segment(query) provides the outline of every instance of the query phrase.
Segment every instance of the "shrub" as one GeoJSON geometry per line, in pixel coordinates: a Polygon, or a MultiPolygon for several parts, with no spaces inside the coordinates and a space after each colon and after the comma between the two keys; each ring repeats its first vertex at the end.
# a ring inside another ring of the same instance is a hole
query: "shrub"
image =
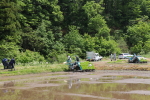
{"type": "Polygon", "coordinates": [[[45,60],[44,57],[37,52],[34,52],[27,50],[24,52],[22,52],[18,54],[16,58],[17,62],[23,63],[27,63],[35,61],[42,62],[46,61],[45,60]]]}

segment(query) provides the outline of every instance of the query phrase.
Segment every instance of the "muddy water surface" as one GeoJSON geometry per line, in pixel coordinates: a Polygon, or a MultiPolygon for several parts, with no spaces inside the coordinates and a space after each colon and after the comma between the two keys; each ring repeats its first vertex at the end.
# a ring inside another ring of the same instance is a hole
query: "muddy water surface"
{"type": "Polygon", "coordinates": [[[109,71],[105,70],[107,71],[86,72],[64,72],[52,73],[38,74],[28,75],[14,76],[0,77],[0,100],[86,100],[138,100],[150,100],[150,72],[148,71],[109,71]]]}

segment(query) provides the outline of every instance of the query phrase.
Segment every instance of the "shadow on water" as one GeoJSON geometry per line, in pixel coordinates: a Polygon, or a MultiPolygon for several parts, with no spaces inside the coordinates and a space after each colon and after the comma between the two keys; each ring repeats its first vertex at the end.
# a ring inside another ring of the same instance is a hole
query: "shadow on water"
{"type": "Polygon", "coordinates": [[[44,80],[34,83],[34,81],[31,83],[24,83],[24,85],[18,85],[21,84],[13,81],[7,82],[6,82],[1,86],[0,87],[0,100],[85,100],[83,99],[90,100],[150,100],[150,84],[136,83],[119,83],[116,81],[121,81],[127,79],[134,79],[135,80],[140,78],[132,76],[113,76],[109,75],[111,76],[107,76],[92,78],[79,78],[75,77],[63,78],[53,78],[48,80],[44,80]]]}

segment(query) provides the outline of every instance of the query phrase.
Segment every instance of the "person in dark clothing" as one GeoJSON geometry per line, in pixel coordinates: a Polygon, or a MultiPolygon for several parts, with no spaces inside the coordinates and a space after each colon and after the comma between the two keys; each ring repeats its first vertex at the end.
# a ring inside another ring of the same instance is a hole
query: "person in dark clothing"
{"type": "Polygon", "coordinates": [[[80,61],[78,56],[76,56],[76,61],[79,62],[80,61]]]}
{"type": "Polygon", "coordinates": [[[12,58],[9,63],[9,66],[11,66],[11,70],[14,69],[15,71],[14,65],[15,67],[15,60],[16,59],[12,58]]]}
{"type": "Polygon", "coordinates": [[[80,61],[78,56],[74,56],[76,57],[76,60],[74,64],[74,69],[78,70],[81,69],[80,66],[80,61]]]}
{"type": "Polygon", "coordinates": [[[3,60],[2,58],[2,63],[4,67],[4,69],[7,69],[8,67],[8,59],[4,58],[3,60]]]}

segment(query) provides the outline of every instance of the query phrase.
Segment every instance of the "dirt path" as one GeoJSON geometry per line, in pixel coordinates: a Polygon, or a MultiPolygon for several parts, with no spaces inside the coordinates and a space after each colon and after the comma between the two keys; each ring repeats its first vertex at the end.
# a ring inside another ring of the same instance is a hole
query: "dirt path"
{"type": "Polygon", "coordinates": [[[114,66],[117,70],[117,67],[121,69],[121,68],[124,69],[130,69],[128,70],[133,69],[139,68],[140,71],[143,67],[144,68],[148,70],[150,70],[150,62],[149,64],[150,60],[148,60],[148,63],[128,63],[128,60],[126,59],[123,60],[125,61],[118,63],[110,63],[112,62],[108,60],[104,61],[92,62],[96,68],[97,69],[104,69],[105,67],[108,68],[112,68],[112,70],[114,66]]]}

